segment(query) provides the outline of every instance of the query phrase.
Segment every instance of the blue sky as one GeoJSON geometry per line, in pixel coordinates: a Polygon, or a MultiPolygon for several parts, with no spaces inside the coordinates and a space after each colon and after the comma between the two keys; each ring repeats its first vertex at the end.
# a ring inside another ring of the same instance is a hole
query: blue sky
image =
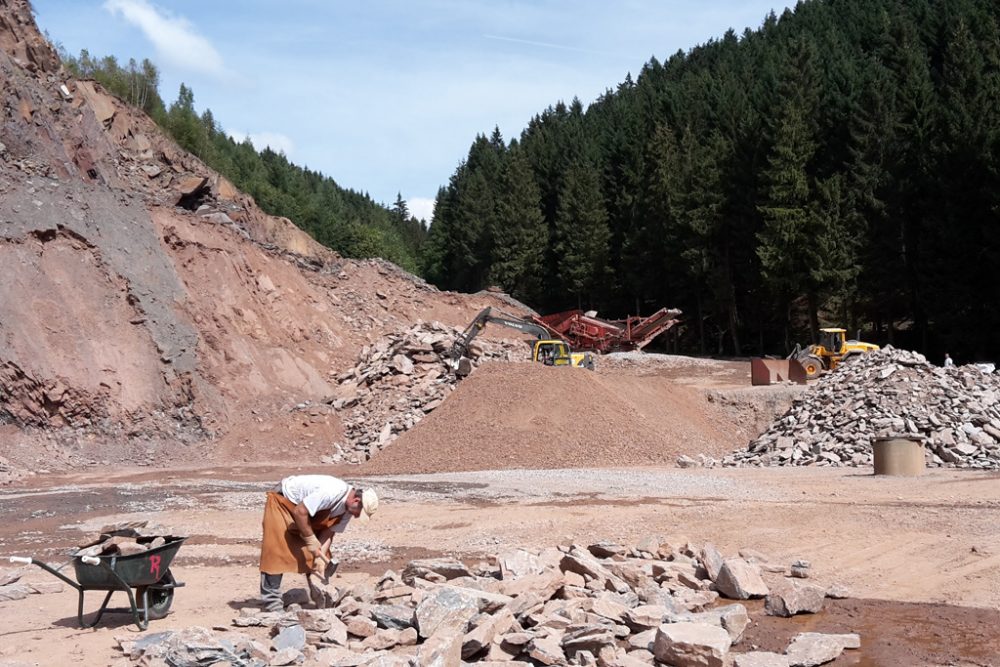
{"type": "Polygon", "coordinates": [[[95,56],[113,54],[121,61],[149,57],[161,70],[161,94],[169,104],[182,82],[193,88],[197,110],[209,108],[227,132],[285,152],[292,161],[331,176],[342,186],[370,193],[376,200],[391,204],[400,192],[414,214],[427,218],[438,187],[446,182],[478,133],[488,133],[497,125],[506,139],[518,136],[532,116],[558,101],[578,97],[587,105],[655,55],[662,60],[732,29],[757,28],[770,9],[779,13],[795,3],[770,0],[541,0],[534,2],[507,0],[231,0],[33,0],[39,26],[72,54],[86,48],[95,56]]]}

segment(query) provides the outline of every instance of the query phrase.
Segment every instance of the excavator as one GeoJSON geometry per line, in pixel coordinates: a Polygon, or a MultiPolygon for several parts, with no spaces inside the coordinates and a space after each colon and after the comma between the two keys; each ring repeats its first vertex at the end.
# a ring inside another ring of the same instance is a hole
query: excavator
{"type": "Polygon", "coordinates": [[[549,330],[539,324],[518,318],[499,311],[495,314],[491,306],[483,309],[456,340],[450,351],[450,356],[454,364],[458,364],[459,360],[466,354],[473,339],[490,323],[499,324],[537,337],[532,346],[532,360],[546,365],[579,367],[595,370],[594,354],[589,352],[573,352],[566,341],[552,338],[549,330]]]}
{"type": "Polygon", "coordinates": [[[810,345],[803,350],[799,344],[788,358],[796,360],[802,365],[807,379],[817,378],[823,370],[833,370],[846,359],[855,355],[879,350],[880,346],[855,340],[846,340],[846,330],[841,328],[822,328],[820,332],[820,339],[818,344],[810,345]]]}

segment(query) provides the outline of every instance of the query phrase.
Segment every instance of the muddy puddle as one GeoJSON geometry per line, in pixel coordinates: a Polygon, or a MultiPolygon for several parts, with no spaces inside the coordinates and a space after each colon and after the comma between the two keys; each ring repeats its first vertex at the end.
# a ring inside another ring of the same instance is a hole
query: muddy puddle
{"type": "Polygon", "coordinates": [[[812,615],[802,615],[789,619],[766,616],[761,602],[749,602],[752,621],[740,643],[733,650],[746,651],[754,650],[782,652],[794,635],[800,632],[843,633],[858,633],[861,637],[861,649],[847,650],[836,661],[826,664],[838,667],[927,667],[948,665],[954,667],[1000,667],[1000,611],[944,605],[857,599],[843,600],[827,600],[822,613],[812,615]]]}

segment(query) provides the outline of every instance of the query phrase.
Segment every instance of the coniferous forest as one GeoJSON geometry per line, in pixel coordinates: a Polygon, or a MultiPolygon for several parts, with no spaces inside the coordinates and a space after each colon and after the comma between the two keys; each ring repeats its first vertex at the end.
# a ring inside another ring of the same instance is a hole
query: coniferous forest
{"type": "Polygon", "coordinates": [[[473,291],[496,284],[542,312],[581,307],[612,317],[650,313],[662,306],[682,308],[686,316],[679,343],[684,351],[732,355],[787,352],[796,342],[809,343],[820,326],[842,326],[870,341],[916,349],[938,361],[946,350],[960,362],[1000,358],[1000,109],[1000,4],[992,0],[804,0],[792,11],[765,17],[760,28],[727,34],[689,51],[651,60],[585,109],[580,100],[556,104],[536,115],[518,137],[507,142],[498,130],[476,137],[465,158],[438,194],[430,231],[410,216],[401,197],[389,208],[365,194],[340,188],[331,178],[290,163],[284,155],[227,137],[209,111],[197,114],[192,91],[185,86],[169,107],[158,96],[155,66],[62,54],[71,71],[97,79],[122,98],[144,109],[181,144],[254,197],[266,212],[287,216],[321,242],[350,257],[382,256],[421,274],[440,288],[473,291]]]}
{"type": "Polygon", "coordinates": [[[819,326],[842,326],[868,340],[921,350],[937,361],[947,349],[960,362],[1000,356],[1000,33],[1000,3],[987,0],[809,0],[741,35],[733,33],[662,61],[655,58],[585,109],[579,101],[552,106],[534,117],[518,138],[507,143],[497,131],[476,138],[466,157],[437,196],[435,216],[423,254],[425,276],[440,287],[468,291],[496,283],[543,312],[579,307],[596,309],[605,315],[648,314],[662,305],[685,310],[684,348],[722,354],[784,353],[797,342],[807,343],[819,326]]]}

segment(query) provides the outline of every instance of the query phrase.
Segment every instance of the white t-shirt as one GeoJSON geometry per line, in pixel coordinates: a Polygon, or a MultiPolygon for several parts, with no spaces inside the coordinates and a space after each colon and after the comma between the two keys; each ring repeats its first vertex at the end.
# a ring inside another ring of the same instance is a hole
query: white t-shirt
{"type": "Polygon", "coordinates": [[[339,533],[343,532],[353,515],[346,510],[346,498],[351,487],[344,481],[334,477],[325,475],[298,475],[286,477],[281,483],[282,493],[287,499],[296,504],[305,504],[311,518],[323,510],[331,509],[330,516],[342,516],[341,520],[333,527],[334,532],[339,533]]]}

